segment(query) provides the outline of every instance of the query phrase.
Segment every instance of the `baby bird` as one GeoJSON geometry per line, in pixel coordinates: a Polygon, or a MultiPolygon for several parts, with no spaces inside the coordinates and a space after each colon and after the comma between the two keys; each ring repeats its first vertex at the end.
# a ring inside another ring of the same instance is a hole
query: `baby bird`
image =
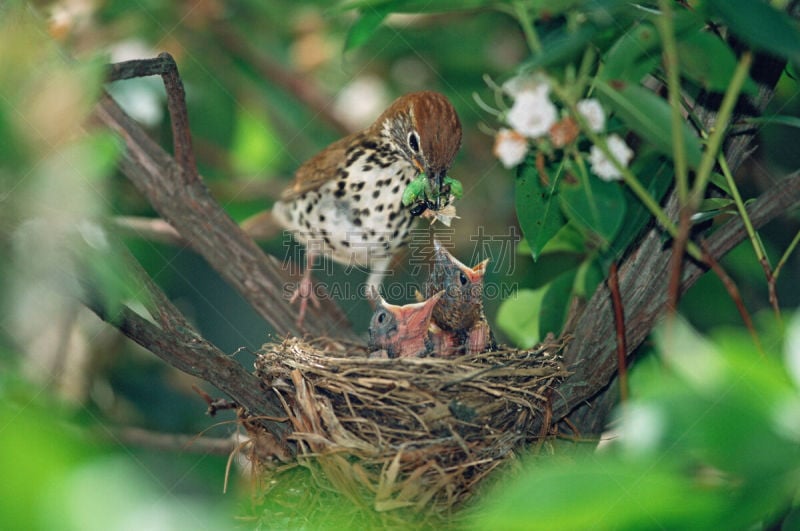
{"type": "Polygon", "coordinates": [[[438,241],[434,240],[434,260],[432,272],[425,286],[425,293],[429,298],[433,293],[444,292],[433,311],[432,320],[438,332],[434,328],[435,346],[439,355],[448,356],[462,350],[469,355],[497,347],[483,310],[483,282],[488,258],[471,268],[465,265],[450,254],[438,241]]]}
{"type": "MultiPolygon", "coordinates": [[[[378,299],[377,307],[371,319],[369,330],[369,347],[371,352],[384,350],[389,358],[406,357],[423,357],[432,354],[434,350],[434,345],[429,327],[431,323],[431,317],[435,307],[444,293],[440,292],[431,295],[428,299],[418,303],[401,306],[389,304],[375,292],[374,296],[378,299]]],[[[369,357],[381,357],[372,355],[369,357]]]]}

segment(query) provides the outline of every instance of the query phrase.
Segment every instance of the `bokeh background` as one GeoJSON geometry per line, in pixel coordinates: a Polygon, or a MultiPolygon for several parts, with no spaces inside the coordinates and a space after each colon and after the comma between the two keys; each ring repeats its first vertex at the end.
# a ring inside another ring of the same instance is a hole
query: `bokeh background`
{"type": "MultiPolygon", "coordinates": [[[[49,231],[52,239],[33,238],[33,261],[20,260],[17,250],[31,239],[20,222],[34,212],[57,226],[89,211],[114,215],[155,216],[145,199],[112,167],[119,148],[102,139],[71,168],[95,168],[100,182],[87,194],[75,182],[80,179],[50,156],[87,131],[84,118],[98,94],[102,63],[152,57],[165,50],[174,56],[185,84],[194,146],[202,174],[212,193],[238,222],[270,206],[300,164],[346,132],[369,124],[395,97],[414,90],[437,90],[450,97],[462,120],[465,141],[450,175],[462,181],[465,193],[452,229],[433,229],[465,263],[492,257],[487,282],[497,292],[541,287],[582,257],[565,254],[549,255],[537,263],[515,244],[519,236],[514,207],[514,172],[503,168],[491,152],[498,123],[475,99],[492,102],[495,94],[486,83],[508,80],[528,54],[524,34],[505,4],[440,14],[392,15],[365,45],[347,50],[347,34],[357,15],[324,1],[120,0],[16,1],[0,13],[8,30],[1,38],[0,55],[19,71],[0,75],[0,97],[17,105],[25,121],[14,121],[5,106],[0,154],[4,160],[0,183],[0,265],[2,272],[0,331],[3,394],[19,397],[30,407],[3,411],[0,468],[17,482],[0,481],[0,509],[9,524],[24,524],[41,509],[41,501],[11,505],[12,494],[48,487],[60,501],[41,513],[41,522],[57,522],[60,513],[69,528],[122,527],[140,511],[158,525],[212,529],[230,510],[247,515],[247,481],[233,474],[229,493],[218,512],[228,456],[198,454],[190,448],[168,454],[121,441],[118,430],[129,426],[165,433],[227,437],[236,429],[231,415],[210,419],[193,385],[217,393],[131,344],[80,306],[49,294],[47,282],[61,282],[60,267],[37,269],[42,263],[59,264],[59,231],[49,231]],[[139,498],[121,495],[102,507],[91,505],[92,494],[130,483],[141,485],[139,498]],[[84,434],[65,431],[52,419],[64,416],[98,436],[89,445],[84,434]],[[95,65],[74,78],[73,65],[95,65]],[[41,134],[19,140],[26,127],[41,134]],[[81,520],[84,511],[95,511],[96,520],[81,520]],[[26,426],[13,436],[13,426],[26,426]]],[[[274,337],[268,326],[196,255],[189,250],[128,238],[124,243],[206,338],[250,367],[254,350],[274,337]]],[[[771,124],[761,129],[757,152],[736,176],[745,196],[754,197],[800,165],[797,128],[771,124]]],[[[169,150],[170,130],[160,78],[121,81],[105,88],[169,150]]],[[[683,299],[681,310],[700,331],[741,324],[739,315],[716,277],[706,276],[683,299]]],[[[741,290],[748,309],[757,315],[769,308],[763,273],[746,241],[722,262],[741,290]]],[[[421,222],[422,236],[396,264],[389,282],[421,285],[426,268],[419,269],[419,247],[426,247],[429,229],[421,222]]],[[[774,261],[788,245],[800,225],[797,215],[771,224],[760,233],[774,261]]],[[[792,255],[777,285],[784,308],[800,305],[800,255],[792,255]]],[[[795,72],[785,74],[767,114],[800,115],[795,72]]],[[[365,331],[371,310],[365,300],[341,301],[356,330],[365,331]]],[[[328,281],[354,285],[365,281],[366,272],[347,272],[335,263],[328,281]]],[[[285,236],[262,244],[277,257],[298,256],[285,236]]],[[[486,305],[490,323],[498,319],[502,298],[489,296],[486,305]]],[[[534,326],[528,336],[508,337],[499,327],[500,340],[529,342],[539,336],[534,326]]],[[[534,310],[516,306],[514,319],[535,322],[534,310]]]]}

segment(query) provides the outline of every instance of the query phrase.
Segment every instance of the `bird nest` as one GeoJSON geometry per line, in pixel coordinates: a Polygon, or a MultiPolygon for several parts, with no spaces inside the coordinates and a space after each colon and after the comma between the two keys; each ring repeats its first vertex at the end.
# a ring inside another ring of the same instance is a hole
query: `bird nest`
{"type": "Polygon", "coordinates": [[[272,485],[280,483],[283,472],[299,464],[308,472],[317,489],[342,495],[355,506],[382,517],[410,512],[446,518],[456,506],[462,505],[491,472],[521,450],[550,435],[550,400],[554,384],[567,375],[559,357],[564,343],[552,339],[530,350],[507,349],[453,358],[368,359],[364,350],[311,344],[295,338],[277,344],[264,345],[254,366],[266,389],[278,395],[292,429],[288,439],[296,443],[291,465],[269,465],[267,459],[259,463],[261,473],[269,476],[272,485]]]}

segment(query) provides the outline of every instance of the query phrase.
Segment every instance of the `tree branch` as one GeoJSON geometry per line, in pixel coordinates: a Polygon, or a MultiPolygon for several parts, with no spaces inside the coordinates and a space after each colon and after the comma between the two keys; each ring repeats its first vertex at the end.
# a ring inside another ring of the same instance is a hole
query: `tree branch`
{"type": "MultiPolygon", "coordinates": [[[[258,378],[245,369],[239,362],[224,353],[198,333],[134,259],[131,255],[127,263],[134,279],[140,283],[146,294],[144,301],[148,311],[158,324],[152,322],[125,306],[112,313],[101,301],[102,297],[84,296],[84,303],[103,320],[115,326],[128,337],[179,370],[207,381],[231,397],[256,417],[280,418],[285,413],[277,400],[263,389],[258,378]]],[[[285,423],[261,421],[261,425],[280,439],[289,429],[285,423]]],[[[91,293],[91,281],[87,291],[91,293]]]]}
{"type": "MultiPolygon", "coordinates": [[[[607,389],[617,371],[616,348],[613,311],[610,293],[605,285],[601,285],[585,308],[575,327],[575,337],[565,351],[565,362],[574,372],[560,386],[553,403],[554,421],[568,415],[573,409],[607,389]]],[[[619,284],[626,316],[626,332],[629,354],[644,341],[665,311],[668,299],[666,281],[669,275],[671,249],[664,247],[660,230],[653,228],[633,254],[626,259],[619,270],[619,284]]],[[[779,182],[750,205],[748,213],[755,228],[759,228],[788,211],[800,207],[800,173],[796,173],[779,182]]],[[[730,220],[707,239],[709,255],[719,259],[748,236],[740,218],[730,220]]],[[[681,290],[686,292],[707,270],[695,262],[685,262],[681,290]]],[[[581,432],[588,433],[583,426],[581,432]]]]}
{"type": "Polygon", "coordinates": [[[298,277],[289,275],[275,258],[267,256],[222,209],[209,193],[202,180],[182,170],[107,94],[99,103],[94,113],[101,123],[120,135],[128,149],[120,164],[122,171],[147,198],[155,210],[231,285],[252,305],[256,312],[269,322],[278,334],[302,335],[303,331],[316,336],[328,336],[359,341],[340,309],[331,300],[323,300],[322,309],[310,308],[302,331],[296,327],[296,308],[289,304],[284,292],[284,285],[298,282],[298,277]]]}

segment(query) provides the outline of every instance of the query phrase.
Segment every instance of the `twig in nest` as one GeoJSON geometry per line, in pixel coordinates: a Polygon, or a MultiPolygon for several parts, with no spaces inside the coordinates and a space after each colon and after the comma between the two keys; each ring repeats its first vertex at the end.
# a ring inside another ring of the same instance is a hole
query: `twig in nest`
{"type": "Polygon", "coordinates": [[[238,409],[239,405],[234,401],[230,401],[224,398],[214,399],[207,393],[195,385],[192,385],[192,389],[208,404],[207,414],[212,417],[216,415],[217,411],[224,410],[238,409]]]}

